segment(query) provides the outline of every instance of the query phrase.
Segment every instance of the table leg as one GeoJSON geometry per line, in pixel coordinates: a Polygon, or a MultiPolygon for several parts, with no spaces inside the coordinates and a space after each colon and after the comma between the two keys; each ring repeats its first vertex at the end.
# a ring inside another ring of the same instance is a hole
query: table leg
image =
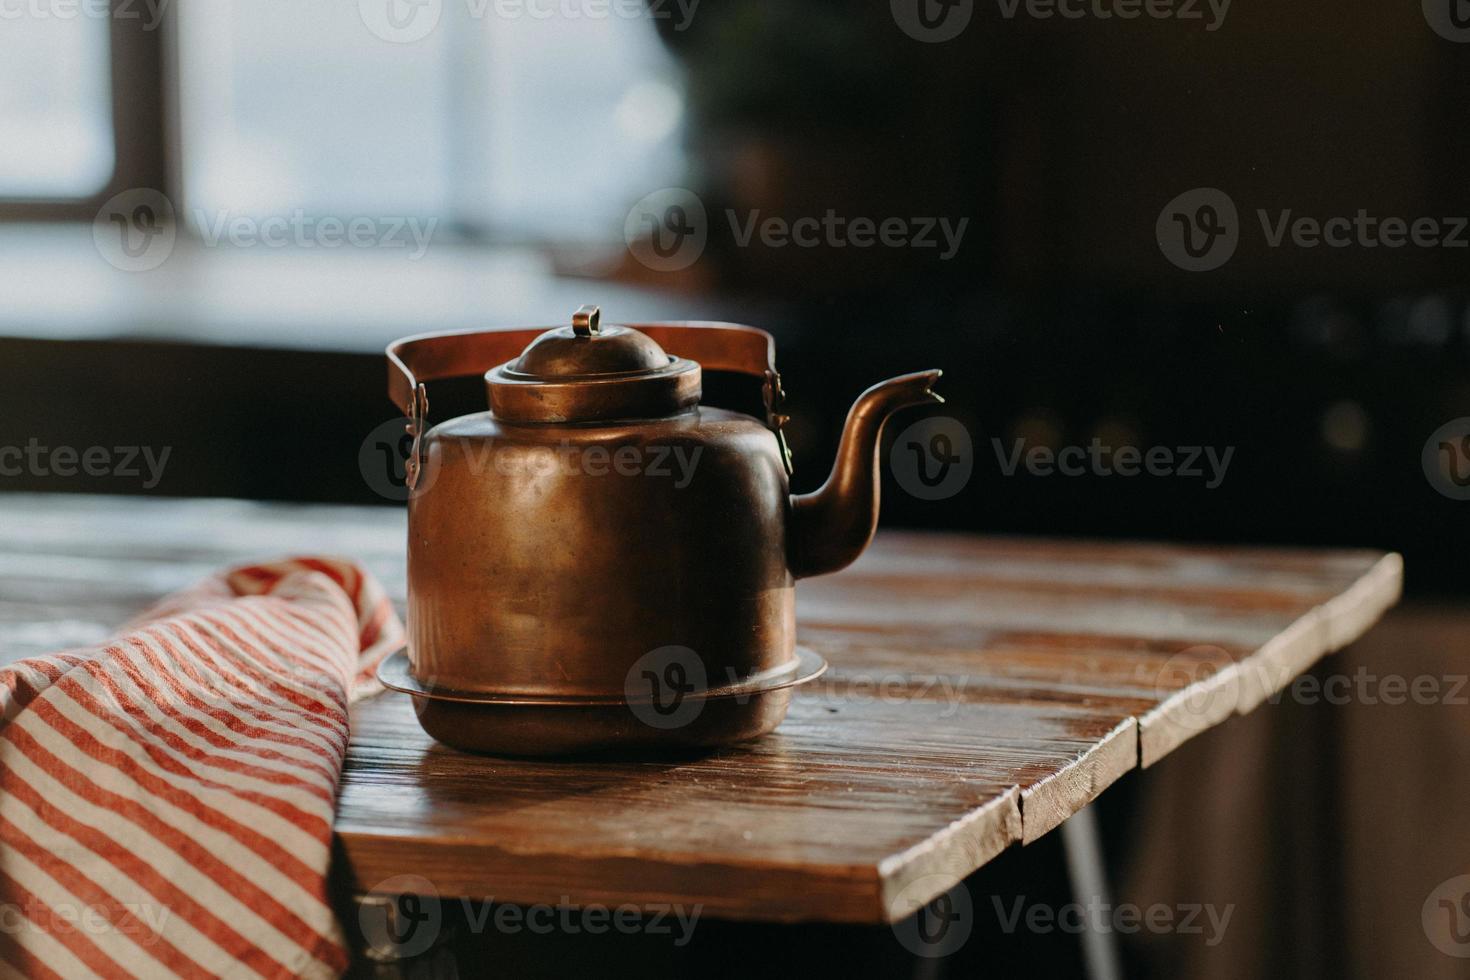
{"type": "Polygon", "coordinates": [[[1100,927],[1097,917],[1106,914],[1112,907],[1107,884],[1100,836],[1094,808],[1088,805],[1060,825],[1073,897],[1087,912],[1087,926],[1081,936],[1086,973],[1090,980],[1121,980],[1122,974],[1115,934],[1110,925],[1100,927]]]}
{"type": "Polygon", "coordinates": [[[911,976],[913,980],[944,980],[948,973],[947,964],[944,959],[930,959],[915,957],[913,969],[911,976]]]}
{"type": "Polygon", "coordinates": [[[445,910],[437,899],[422,900],[413,894],[390,896],[353,893],[339,913],[348,939],[353,962],[347,974],[348,980],[438,980],[457,977],[456,960],[449,946],[457,934],[456,923],[445,920],[445,910]]]}

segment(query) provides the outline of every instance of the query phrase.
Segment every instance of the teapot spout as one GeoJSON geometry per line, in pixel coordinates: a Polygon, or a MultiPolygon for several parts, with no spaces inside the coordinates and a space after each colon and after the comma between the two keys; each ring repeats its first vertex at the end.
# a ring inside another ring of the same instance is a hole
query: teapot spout
{"type": "Polygon", "coordinates": [[[848,414],[832,472],[822,486],[811,494],[793,496],[788,539],[788,563],[794,577],[801,578],[836,572],[855,561],[871,541],[878,523],[880,475],[877,457],[882,429],[889,416],[899,409],[920,404],[943,403],[943,399],[931,390],[943,372],[930,370],[897,377],[871,387],[858,398],[848,414]]]}

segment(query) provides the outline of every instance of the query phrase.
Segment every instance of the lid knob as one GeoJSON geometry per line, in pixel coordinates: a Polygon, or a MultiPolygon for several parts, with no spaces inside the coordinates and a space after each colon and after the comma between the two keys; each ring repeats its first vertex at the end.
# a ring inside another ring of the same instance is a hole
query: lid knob
{"type": "Polygon", "coordinates": [[[600,310],[599,306],[588,304],[579,308],[573,315],[572,324],[575,335],[580,338],[588,338],[601,335],[600,318],[600,310]]]}

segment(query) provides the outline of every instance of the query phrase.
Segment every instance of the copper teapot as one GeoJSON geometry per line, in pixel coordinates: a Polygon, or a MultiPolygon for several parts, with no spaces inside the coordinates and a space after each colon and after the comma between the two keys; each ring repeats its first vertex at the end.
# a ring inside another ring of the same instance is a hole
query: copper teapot
{"type": "Polygon", "coordinates": [[[855,560],[873,538],[878,514],[877,450],[884,420],[901,407],[943,400],[931,391],[939,370],[903,375],[861,394],[848,415],[832,474],[813,494],[790,495],[791,457],[784,438],[783,392],[770,334],[744,325],[694,322],[604,326],[596,307],[583,307],[566,327],[421,335],[389,346],[389,394],[409,419],[408,648],[379,671],[385,685],[413,695],[422,726],[439,741],[465,750],[518,755],[566,754],[627,746],[711,746],[752,738],[774,729],[784,717],[793,687],[817,677],[826,663],[795,643],[795,580],[839,570],[855,560]],[[484,373],[490,410],[429,426],[426,381],[484,373]],[[747,374],[763,384],[765,420],[700,404],[704,370],[747,374]]]}

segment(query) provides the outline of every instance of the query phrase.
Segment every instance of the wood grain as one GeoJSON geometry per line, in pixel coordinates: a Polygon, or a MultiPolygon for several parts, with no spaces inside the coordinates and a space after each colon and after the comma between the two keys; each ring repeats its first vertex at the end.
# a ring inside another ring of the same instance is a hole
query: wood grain
{"type": "MultiPolygon", "coordinates": [[[[336,822],[344,877],[362,891],[403,873],[427,877],[440,893],[524,902],[701,903],[709,915],[770,920],[892,921],[1016,843],[1029,843],[1053,829],[1132,768],[1150,765],[1193,735],[1257,705],[1322,656],[1360,636],[1398,598],[1403,570],[1398,556],[1362,551],[1220,548],[889,533],[846,573],[801,583],[798,600],[799,638],[833,662],[828,676],[798,695],[786,724],[765,740],[698,758],[655,761],[548,762],[475,758],[438,746],[421,733],[407,699],[384,695],[358,705],[336,822]]],[[[291,553],[340,553],[361,559],[402,600],[404,519],[396,510],[283,506],[235,502],[0,496],[0,660],[95,641],[153,599],[224,564],[291,553]]]]}

